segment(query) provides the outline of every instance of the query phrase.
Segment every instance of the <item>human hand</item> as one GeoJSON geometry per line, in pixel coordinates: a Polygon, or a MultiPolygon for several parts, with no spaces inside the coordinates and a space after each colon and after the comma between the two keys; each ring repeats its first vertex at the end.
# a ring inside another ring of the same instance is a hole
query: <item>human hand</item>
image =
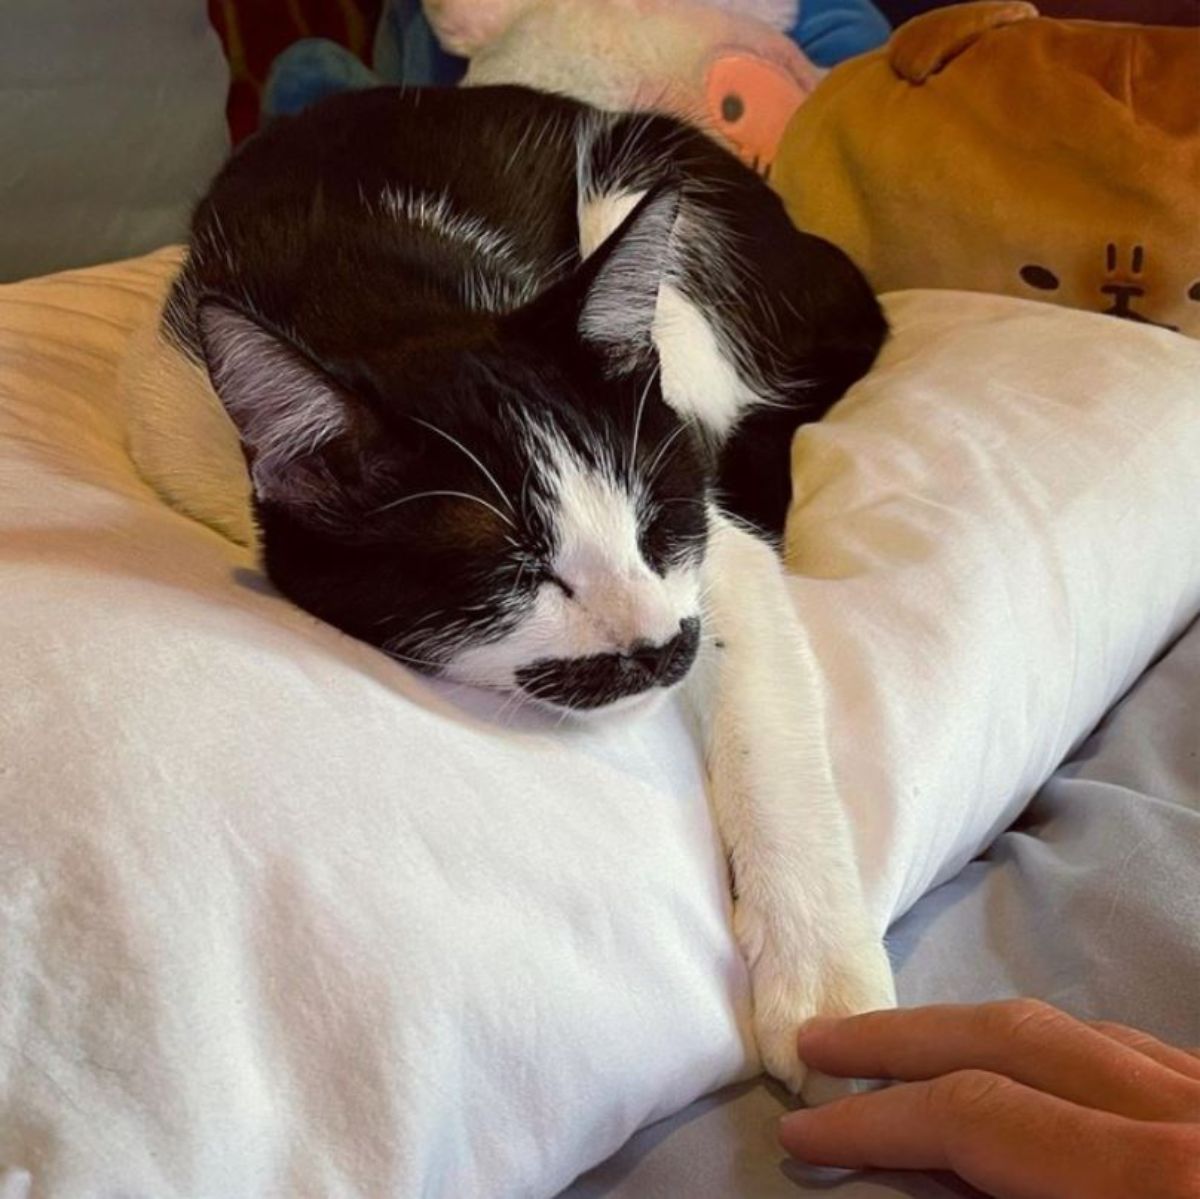
{"type": "Polygon", "coordinates": [[[811,1021],[799,1032],[799,1055],[810,1068],[839,1077],[899,1080],[899,1084],[784,1116],[778,1136],[787,1153],[810,1164],[854,1168],[879,1167],[950,1170],[997,1199],[1200,1199],[1200,1051],[1185,1051],[1121,1024],[1082,1022],[1042,1002],[1024,999],[975,1005],[941,1005],[811,1021]]]}

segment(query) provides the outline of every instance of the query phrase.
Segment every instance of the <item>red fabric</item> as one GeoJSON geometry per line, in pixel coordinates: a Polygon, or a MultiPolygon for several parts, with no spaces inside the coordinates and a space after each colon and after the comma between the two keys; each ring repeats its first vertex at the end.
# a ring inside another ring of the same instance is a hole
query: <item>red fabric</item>
{"type": "Polygon", "coordinates": [[[368,63],[372,41],[383,0],[208,0],[209,16],[222,41],[232,74],[227,110],[231,132],[235,145],[257,128],[261,94],[271,63],[289,44],[306,37],[325,37],[347,47],[368,63]]]}

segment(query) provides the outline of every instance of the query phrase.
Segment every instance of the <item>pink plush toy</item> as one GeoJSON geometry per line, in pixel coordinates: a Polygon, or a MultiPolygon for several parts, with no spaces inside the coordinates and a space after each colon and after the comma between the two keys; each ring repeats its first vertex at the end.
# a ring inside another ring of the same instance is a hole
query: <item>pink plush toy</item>
{"type": "Polygon", "coordinates": [[[797,5],[786,0],[751,0],[702,3],[697,0],[426,0],[425,11],[443,48],[471,59],[463,85],[517,83],[571,95],[605,108],[664,111],[695,122],[725,143],[746,162],[765,173],[772,160],[786,123],[823,75],[783,31],[795,21],[797,5]]]}

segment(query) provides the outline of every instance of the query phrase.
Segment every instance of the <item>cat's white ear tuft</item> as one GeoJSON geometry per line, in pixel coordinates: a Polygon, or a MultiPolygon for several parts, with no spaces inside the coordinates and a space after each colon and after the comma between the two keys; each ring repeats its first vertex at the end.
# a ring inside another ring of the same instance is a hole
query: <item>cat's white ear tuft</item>
{"type": "Polygon", "coordinates": [[[579,332],[584,339],[625,357],[652,349],[651,339],[660,288],[670,278],[674,247],[674,232],[681,202],[680,193],[675,187],[658,187],[644,195],[620,225],[589,257],[584,269],[592,273],[579,315],[579,332]]]}
{"type": "Polygon", "coordinates": [[[333,439],[349,430],[349,421],[345,398],[321,371],[296,350],[246,316],[221,302],[203,302],[197,316],[204,354],[214,388],[237,429],[247,455],[254,490],[261,499],[275,498],[283,488],[288,467],[299,459],[310,456],[333,439]]]}

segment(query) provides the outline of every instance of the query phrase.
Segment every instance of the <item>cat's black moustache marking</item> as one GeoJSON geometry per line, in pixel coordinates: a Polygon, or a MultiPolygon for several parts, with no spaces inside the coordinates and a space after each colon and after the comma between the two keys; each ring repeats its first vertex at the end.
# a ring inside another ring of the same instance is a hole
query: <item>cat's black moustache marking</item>
{"type": "Polygon", "coordinates": [[[671,681],[690,666],[699,638],[699,576],[714,493],[733,513],[777,536],[790,495],[788,442],[797,423],[818,417],[871,362],[885,333],[879,309],[857,270],[832,246],[794,231],[776,198],[755,175],[700,134],[666,118],[602,115],[578,103],[517,88],[381,90],[338,96],[270,125],[236,153],[196,212],[186,265],[168,301],[164,328],[186,354],[205,365],[239,432],[250,470],[264,566],[277,588],[305,608],[417,668],[487,685],[519,687],[550,701],[586,708],[671,681]],[[672,289],[684,311],[683,332],[740,378],[736,414],[712,409],[712,371],[690,377],[663,358],[662,296],[672,289]],[[607,220],[606,241],[582,254],[592,223],[607,220]]]}
{"type": "Polygon", "coordinates": [[[690,669],[699,649],[701,630],[699,618],[688,618],[682,621],[678,633],[663,645],[634,646],[625,654],[600,654],[578,659],[554,659],[534,662],[518,672],[517,683],[535,699],[564,708],[595,709],[653,688],[669,688],[682,680],[690,669]]]}

